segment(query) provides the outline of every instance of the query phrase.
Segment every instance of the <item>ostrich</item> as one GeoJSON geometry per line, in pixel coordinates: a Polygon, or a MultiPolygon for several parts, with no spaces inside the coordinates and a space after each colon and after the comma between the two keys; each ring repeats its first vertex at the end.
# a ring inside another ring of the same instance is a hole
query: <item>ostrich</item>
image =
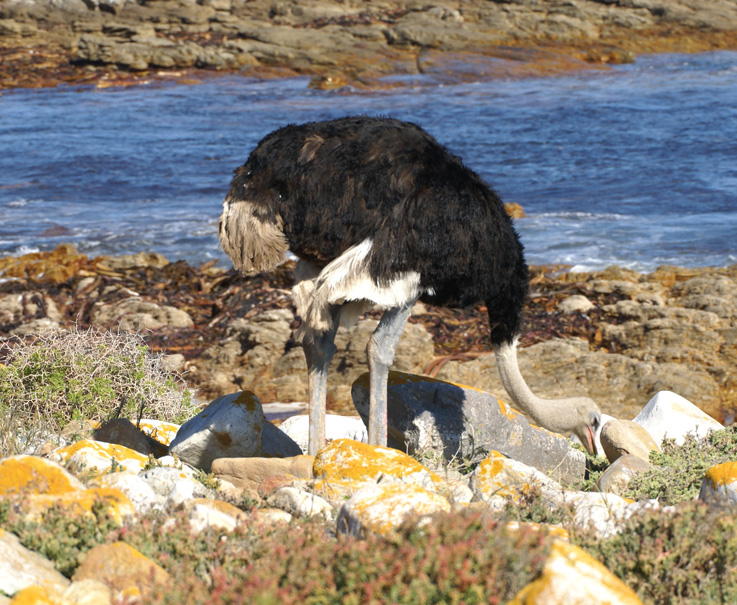
{"type": "Polygon", "coordinates": [[[523,248],[499,197],[486,183],[419,126],[390,118],[349,117],[336,120],[284,126],[263,138],[244,165],[235,171],[219,223],[219,241],[236,268],[249,275],[272,269],[284,260],[288,249],[298,258],[292,297],[303,324],[299,332],[308,367],[310,429],[308,449],[312,456],[324,445],[327,377],[328,368],[335,351],[334,338],[338,325],[351,325],[363,311],[375,305],[385,310],[366,348],[370,379],[369,444],[387,445],[387,380],[395,349],[415,301],[460,308],[483,300],[488,310],[492,342],[502,383],[517,407],[546,429],[565,434],[575,433],[590,453],[594,448],[593,436],[601,415],[595,401],[585,397],[545,401],[532,393],[518,369],[516,350],[521,311],[528,290],[528,269],[523,257],[523,248]]]}

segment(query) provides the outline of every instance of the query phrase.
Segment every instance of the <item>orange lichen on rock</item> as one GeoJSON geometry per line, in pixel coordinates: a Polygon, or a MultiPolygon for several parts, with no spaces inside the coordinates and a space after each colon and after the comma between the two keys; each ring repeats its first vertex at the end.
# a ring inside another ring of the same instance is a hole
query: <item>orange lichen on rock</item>
{"type": "Polygon", "coordinates": [[[144,419],[139,422],[138,428],[150,437],[164,445],[169,445],[176,435],[180,427],[180,425],[168,422],[156,420],[150,420],[144,419]]]}
{"type": "Polygon", "coordinates": [[[339,439],[330,443],[318,452],[313,467],[315,477],[320,478],[329,483],[334,481],[355,482],[363,482],[383,480],[391,480],[424,485],[440,484],[440,478],[411,457],[395,449],[369,445],[349,439],[339,439]]]}
{"type": "Polygon", "coordinates": [[[542,576],[522,589],[509,604],[513,605],[580,605],[594,603],[607,603],[611,605],[640,605],[641,601],[636,594],[604,566],[580,548],[563,541],[556,541],[552,546],[550,555],[543,568],[542,576]]]}
{"type": "Polygon", "coordinates": [[[131,546],[123,542],[118,542],[110,544],[103,544],[95,547],[88,552],[84,560],[73,576],[74,581],[89,579],[99,580],[114,590],[119,591],[131,596],[147,594],[154,585],[168,585],[171,580],[170,575],[163,568],[131,546]]]}
{"type": "Polygon", "coordinates": [[[406,484],[378,484],[368,486],[358,491],[343,507],[337,522],[339,531],[356,535],[363,535],[368,532],[386,535],[413,519],[420,525],[428,520],[430,515],[450,511],[450,504],[444,497],[416,485],[406,484]]]}
{"type": "Polygon", "coordinates": [[[148,457],[122,445],[84,439],[73,444],[55,451],[51,457],[61,462],[68,462],[75,466],[79,466],[89,469],[96,469],[100,474],[107,471],[111,466],[113,460],[127,470],[138,473],[148,463],[148,457]]]}
{"type": "Polygon", "coordinates": [[[23,509],[27,520],[35,520],[41,517],[52,507],[60,507],[72,514],[83,516],[91,516],[93,509],[98,503],[102,505],[106,513],[118,524],[122,524],[124,518],[135,513],[135,508],[127,496],[120,490],[113,488],[99,488],[95,487],[54,496],[48,495],[29,495],[23,502],[23,509]]]}
{"type": "Polygon", "coordinates": [[[55,462],[39,457],[27,455],[21,455],[3,459],[0,463],[0,496],[9,496],[29,494],[46,494],[51,496],[69,493],[84,489],[84,485],[75,477],[55,462]]]}

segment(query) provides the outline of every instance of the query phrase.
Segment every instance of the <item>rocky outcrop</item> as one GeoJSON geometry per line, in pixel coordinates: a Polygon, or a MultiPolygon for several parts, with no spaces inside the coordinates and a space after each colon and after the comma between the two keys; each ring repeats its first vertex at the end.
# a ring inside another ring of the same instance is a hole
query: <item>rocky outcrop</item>
{"type": "MultiPolygon", "coordinates": [[[[493,2],[452,0],[441,3],[393,2],[275,2],[232,0],[13,0],[0,7],[0,34],[7,44],[34,44],[60,50],[62,61],[139,73],[151,70],[185,69],[240,70],[257,75],[276,68],[283,75],[300,73],[315,74],[315,86],[365,85],[385,73],[430,73],[442,78],[463,79],[527,73],[537,70],[544,72],[584,68],[586,64],[631,61],[636,51],[706,49],[736,44],[737,10],[731,3],[709,0],[696,4],[687,0],[657,0],[650,2],[602,2],[598,0],[493,2]],[[556,49],[521,52],[509,47],[547,45],[556,49]]],[[[24,75],[8,68],[4,85],[23,83],[24,75]]]]}

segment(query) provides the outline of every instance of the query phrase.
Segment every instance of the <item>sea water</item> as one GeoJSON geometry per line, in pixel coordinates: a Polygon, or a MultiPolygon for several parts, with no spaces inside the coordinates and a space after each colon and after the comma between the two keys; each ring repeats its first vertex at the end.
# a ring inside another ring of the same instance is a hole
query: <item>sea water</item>
{"type": "Polygon", "coordinates": [[[126,88],[67,87],[2,91],[0,98],[0,254],[21,254],[71,242],[88,255],[154,251],[195,264],[214,259],[230,266],[217,243],[216,223],[232,174],[262,137],[281,125],[358,114],[390,116],[420,124],[493,186],[505,201],[520,203],[528,216],[515,222],[531,263],[565,263],[583,271],[615,264],[647,272],[662,264],[686,266],[723,266],[737,262],[737,52],[714,52],[693,55],[669,54],[639,57],[636,63],[606,70],[555,77],[500,80],[448,85],[418,75],[390,91],[310,90],[307,78],[257,81],[233,75],[205,79],[199,86],[162,83],[126,88]]]}

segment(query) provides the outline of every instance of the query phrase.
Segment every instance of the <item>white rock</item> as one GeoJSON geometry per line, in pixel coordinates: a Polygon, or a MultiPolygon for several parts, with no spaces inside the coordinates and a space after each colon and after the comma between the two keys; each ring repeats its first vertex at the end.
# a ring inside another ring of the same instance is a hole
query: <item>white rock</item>
{"type": "Polygon", "coordinates": [[[115,488],[120,490],[126,495],[133,505],[137,513],[144,513],[154,510],[159,510],[163,507],[164,501],[164,497],[156,493],[150,485],[141,476],[126,471],[103,475],[94,480],[93,485],[106,488],[115,488]]]}
{"type": "MultiPolygon", "coordinates": [[[[365,443],[368,443],[367,429],[359,416],[344,416],[333,414],[327,414],[325,422],[326,428],[326,441],[330,441],[345,438],[365,443]]],[[[307,453],[309,432],[309,415],[299,415],[288,418],[277,427],[295,441],[305,454],[307,453]]]]}
{"type": "Polygon", "coordinates": [[[594,307],[594,305],[589,299],[582,295],[573,295],[566,298],[559,303],[557,307],[559,311],[569,313],[579,311],[584,312],[588,311],[594,307]]]}
{"type": "Polygon", "coordinates": [[[601,492],[586,492],[566,491],[561,498],[561,504],[573,506],[575,510],[574,521],[577,526],[595,531],[601,538],[608,538],[616,534],[620,529],[622,521],[626,518],[626,510],[629,503],[624,499],[614,494],[601,492]]]}
{"type": "Polygon", "coordinates": [[[447,499],[440,495],[426,490],[418,485],[406,484],[373,484],[358,490],[341,508],[337,522],[337,532],[360,536],[370,533],[375,533],[385,535],[397,529],[404,523],[414,519],[420,525],[427,523],[434,514],[441,512],[449,512],[451,508],[447,499]]]}
{"type": "Polygon", "coordinates": [[[176,482],[168,494],[163,505],[165,511],[170,512],[176,511],[181,505],[190,500],[197,498],[204,498],[212,495],[211,491],[199,482],[193,479],[187,478],[176,482]]]}
{"type": "Polygon", "coordinates": [[[706,436],[710,431],[725,428],[721,424],[684,398],[670,391],[661,391],[654,396],[633,421],[644,427],[650,433],[657,444],[661,445],[664,438],[674,439],[677,444],[682,444],[687,434],[692,434],[698,438],[706,436]]]}
{"type": "Polygon", "coordinates": [[[226,531],[230,531],[234,530],[238,523],[239,519],[243,518],[246,514],[234,507],[223,502],[211,500],[213,501],[199,501],[189,507],[187,515],[191,527],[197,534],[207,528],[221,529],[226,531]]]}
{"type": "Polygon", "coordinates": [[[276,491],[274,495],[269,499],[269,503],[274,507],[285,511],[294,516],[300,517],[309,517],[320,515],[326,519],[331,520],[334,516],[334,510],[331,504],[324,499],[318,496],[294,487],[282,487],[276,491]]]}
{"type": "Polygon", "coordinates": [[[261,452],[262,436],[264,417],[259,399],[252,392],[243,391],[219,397],[213,401],[201,412],[183,425],[170,445],[170,452],[186,463],[209,472],[214,459],[223,457],[230,458],[259,456],[261,452]]]}
{"type": "Polygon", "coordinates": [[[161,467],[155,467],[139,473],[139,477],[145,481],[153,490],[157,494],[166,498],[179,481],[190,481],[195,485],[199,485],[204,490],[208,489],[193,478],[193,473],[189,472],[187,468],[178,468],[163,466],[161,467]]]}
{"type": "Polygon", "coordinates": [[[0,529],[0,593],[11,595],[29,586],[38,585],[59,593],[69,586],[69,580],[57,571],[48,559],[24,547],[15,535],[0,529]]]}

